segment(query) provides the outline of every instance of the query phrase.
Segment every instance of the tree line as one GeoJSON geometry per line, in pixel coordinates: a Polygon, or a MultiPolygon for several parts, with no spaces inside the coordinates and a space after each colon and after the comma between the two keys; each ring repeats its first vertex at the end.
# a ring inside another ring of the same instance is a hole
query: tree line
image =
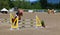
{"type": "Polygon", "coordinates": [[[25,9],[46,9],[50,8],[51,10],[51,8],[56,9],[60,9],[60,3],[58,4],[52,4],[47,2],[47,0],[39,0],[35,2],[30,3],[32,2],[27,2],[23,0],[23,1],[18,0],[18,1],[5,0],[0,0],[0,9],[5,8],[9,9],[15,7],[25,9]]]}

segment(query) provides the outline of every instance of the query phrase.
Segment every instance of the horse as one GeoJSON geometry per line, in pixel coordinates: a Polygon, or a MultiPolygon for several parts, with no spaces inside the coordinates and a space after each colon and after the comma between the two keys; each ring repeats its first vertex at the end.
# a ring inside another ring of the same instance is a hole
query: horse
{"type": "Polygon", "coordinates": [[[50,10],[49,8],[48,10],[48,14],[53,13],[54,15],[54,9],[50,10]]]}
{"type": "Polygon", "coordinates": [[[18,10],[15,17],[13,19],[12,17],[12,22],[14,22],[14,21],[17,17],[18,15],[18,20],[21,20],[21,16],[23,16],[23,12],[25,12],[21,9],[18,9],[18,10]]]}
{"type": "Polygon", "coordinates": [[[17,15],[19,20],[21,20],[21,16],[23,16],[23,12],[25,12],[21,9],[18,9],[18,12],[15,14],[17,15]]]}

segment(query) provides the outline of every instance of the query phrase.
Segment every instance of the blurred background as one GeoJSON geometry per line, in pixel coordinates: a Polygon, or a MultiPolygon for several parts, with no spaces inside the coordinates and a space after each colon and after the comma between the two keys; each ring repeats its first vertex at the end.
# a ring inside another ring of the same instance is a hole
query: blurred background
{"type": "Polygon", "coordinates": [[[35,10],[42,11],[46,10],[47,9],[55,9],[57,11],[58,10],[59,12],[60,8],[60,0],[0,0],[0,10],[3,8],[5,8],[9,10],[10,9],[18,10],[17,9],[19,8],[28,10],[26,9],[33,9],[35,12],[35,10]],[[42,10],[40,10],[40,9],[41,9],[42,10]]]}

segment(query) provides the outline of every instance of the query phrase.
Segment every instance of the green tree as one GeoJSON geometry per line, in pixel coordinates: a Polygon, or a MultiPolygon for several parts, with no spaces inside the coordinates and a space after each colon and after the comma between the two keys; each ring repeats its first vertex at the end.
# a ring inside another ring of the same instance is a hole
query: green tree
{"type": "Polygon", "coordinates": [[[41,4],[39,2],[36,2],[32,3],[31,7],[33,8],[31,9],[41,9],[41,4]]]}
{"type": "Polygon", "coordinates": [[[0,0],[0,7],[1,5],[0,9],[5,8],[9,9],[9,3],[8,2],[10,1],[6,0],[0,0]]]}
{"type": "Polygon", "coordinates": [[[40,3],[42,8],[45,9],[47,8],[47,0],[39,0],[40,3]]]}
{"type": "Polygon", "coordinates": [[[10,8],[14,7],[13,1],[9,0],[9,6],[10,8]]]}

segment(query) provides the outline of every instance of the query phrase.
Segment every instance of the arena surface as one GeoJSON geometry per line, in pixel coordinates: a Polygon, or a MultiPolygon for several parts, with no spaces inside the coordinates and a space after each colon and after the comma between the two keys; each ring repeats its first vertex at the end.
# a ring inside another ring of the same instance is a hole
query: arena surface
{"type": "Polygon", "coordinates": [[[11,26],[10,28],[11,23],[10,25],[9,21],[9,13],[8,15],[4,14],[1,14],[0,12],[0,20],[1,18],[0,23],[0,35],[60,35],[60,13],[51,14],[45,13],[47,12],[41,12],[43,13],[39,12],[32,13],[24,12],[24,16],[23,14],[22,19],[35,19],[36,14],[41,20],[44,20],[46,27],[47,28],[40,28],[36,29],[35,27],[28,28],[24,28],[17,30],[10,30],[11,26]],[[8,21],[3,21],[3,19],[6,19],[8,21]]]}

